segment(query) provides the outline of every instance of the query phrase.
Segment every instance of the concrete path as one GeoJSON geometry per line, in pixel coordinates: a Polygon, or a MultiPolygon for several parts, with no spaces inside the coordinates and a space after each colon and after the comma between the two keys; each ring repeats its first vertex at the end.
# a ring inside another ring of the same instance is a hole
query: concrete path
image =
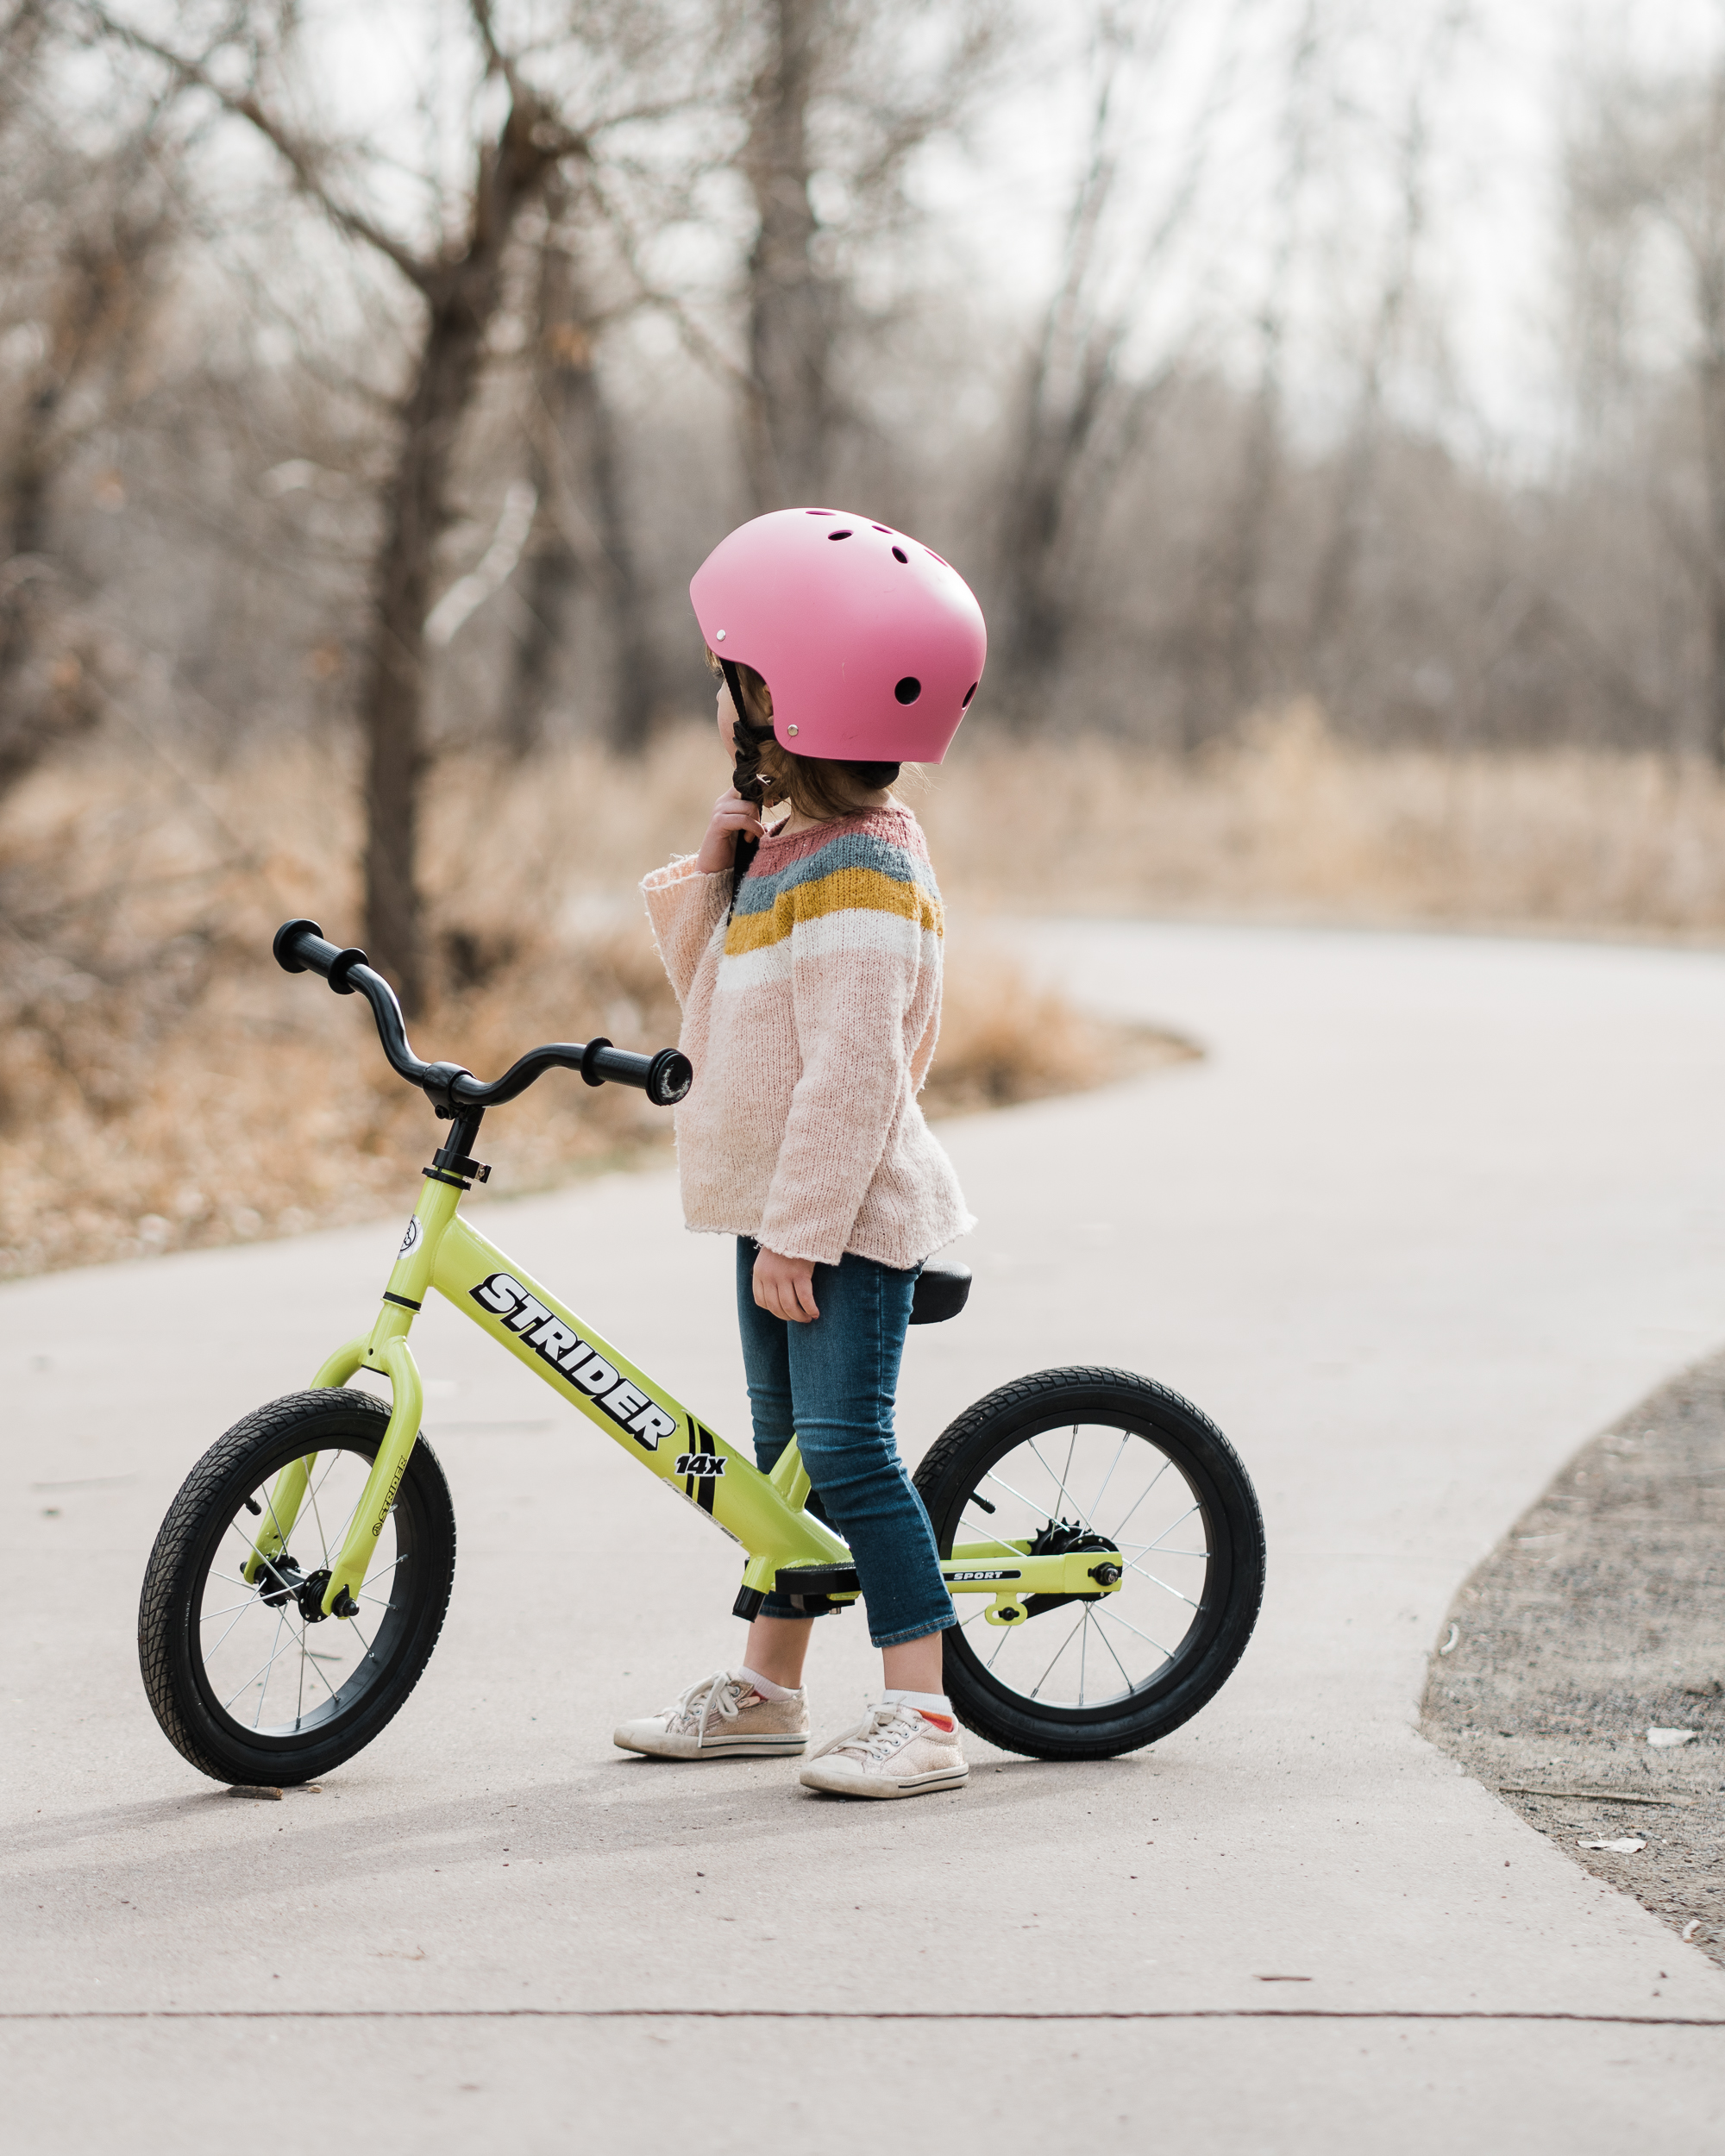
{"type": "MultiPolygon", "coordinates": [[[[190,1462],[244,1409],[297,1384],[367,1312],[398,1239],[393,1225],[34,1281],[1,1291],[6,1639],[0,2048],[12,2133],[41,2151],[346,2139],[368,2150],[960,2147],[1240,2151],[1619,2150],[1725,2127],[1725,1979],[1635,1905],[1575,1869],[1413,1733],[1426,1660],[1456,1587],[1574,1445],[1725,1330],[1725,956],[1628,949],[1120,924],[1042,931],[1038,949],[1079,996],[1197,1033],[1208,1062],[1106,1092],[946,1128],[982,1228],[971,1312],[912,1341],[902,1413],[910,1451],[1002,1377],[1066,1360],[1130,1363],[1189,1392],[1229,1430],[1259,1483],[1271,1539],[1271,1588],[1254,1647],[1213,1707],[1151,1753],[1065,1768],[977,1754],[965,1794],[862,1810],[805,1797],[780,1763],[681,1769],[624,1760],[607,1733],[736,1651],[734,1552],[441,1306],[415,1333],[463,1537],[450,1624],[418,1693],[384,1739],[315,1794],[238,1802],[185,1767],[148,1715],[132,1655],[135,1590],[154,1529],[190,1462]]],[[[744,1427],[725,1247],[681,1233],[671,1179],[651,1175],[486,1210],[488,1231],[730,1432],[744,1427]]],[[[860,1623],[825,1626],[815,1675],[819,1725],[850,1715],[871,1678],[860,1623]]]]}

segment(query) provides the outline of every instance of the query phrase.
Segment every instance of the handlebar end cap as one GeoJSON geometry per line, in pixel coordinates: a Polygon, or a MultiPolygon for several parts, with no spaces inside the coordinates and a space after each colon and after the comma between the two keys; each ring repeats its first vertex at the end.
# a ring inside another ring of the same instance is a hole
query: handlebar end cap
{"type": "Polygon", "coordinates": [[[690,1090],[694,1073],[689,1058],[679,1050],[665,1049],[654,1056],[649,1070],[645,1089],[650,1102],[658,1106],[672,1106],[681,1101],[690,1090]]]}
{"type": "Polygon", "coordinates": [[[291,974],[304,973],[309,968],[293,955],[293,947],[302,934],[309,931],[314,937],[322,937],[323,932],[320,924],[306,918],[296,918],[285,923],[277,931],[273,941],[273,954],[278,965],[291,974]]]}

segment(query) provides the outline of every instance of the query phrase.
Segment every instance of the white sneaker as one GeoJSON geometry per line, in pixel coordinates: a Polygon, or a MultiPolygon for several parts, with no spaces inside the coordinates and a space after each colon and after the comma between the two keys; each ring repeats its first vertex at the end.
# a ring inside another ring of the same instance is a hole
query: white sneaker
{"type": "Polygon", "coordinates": [[[613,1741],[618,1747],[649,1756],[683,1759],[803,1756],[807,1749],[809,1726],[806,1691],[800,1689],[777,1701],[767,1701],[747,1679],[720,1670],[692,1684],[674,1704],[651,1716],[625,1722],[614,1730],[613,1741]]]}
{"type": "Polygon", "coordinates": [[[957,1725],[949,1716],[931,1715],[901,1702],[881,1702],[873,1707],[857,1727],[822,1747],[800,1777],[804,1786],[832,1793],[875,1799],[896,1798],[964,1786],[969,1776],[957,1725]]]}

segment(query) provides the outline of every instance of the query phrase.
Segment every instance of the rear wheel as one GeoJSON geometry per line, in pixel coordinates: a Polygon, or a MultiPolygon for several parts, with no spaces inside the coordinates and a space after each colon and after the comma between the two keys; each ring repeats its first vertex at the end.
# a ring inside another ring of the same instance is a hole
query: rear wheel
{"type": "Polygon", "coordinates": [[[422,1435],[417,1440],[369,1565],[354,1618],[323,1620],[317,1612],[329,1565],[341,1548],[389,1420],[383,1404],[355,1390],[328,1388],[287,1395],[242,1419],[195,1466],[164,1520],[145,1575],[139,1615],[139,1652],[147,1695],[164,1732],[190,1763],[216,1779],[241,1786],[297,1784],[331,1771],[370,1742],[397,1713],[422,1673],[441,1630],[452,1583],[455,1540],[453,1506],[442,1469],[422,1435]],[[305,1496],[284,1551],[249,1584],[244,1576],[281,1470],[306,1457],[314,1460],[305,1496]]]}
{"type": "Polygon", "coordinates": [[[962,1414],[931,1450],[915,1476],[944,1558],[957,1548],[999,1563],[1004,1552],[1114,1551],[1123,1576],[1112,1594],[1031,1596],[1014,1624],[990,1624],[988,1597],[955,1595],[960,1623],[944,1634],[945,1683],[957,1715],[975,1733],[1005,1749],[1050,1758],[1101,1758],[1135,1749],[1168,1733],[1208,1703],[1237,1664],[1257,1620],[1264,1577],[1264,1526],[1250,1479],[1226,1437],[1196,1407],[1163,1387],[1126,1371],[1078,1368],[1040,1372],[1003,1387],[962,1414]]]}

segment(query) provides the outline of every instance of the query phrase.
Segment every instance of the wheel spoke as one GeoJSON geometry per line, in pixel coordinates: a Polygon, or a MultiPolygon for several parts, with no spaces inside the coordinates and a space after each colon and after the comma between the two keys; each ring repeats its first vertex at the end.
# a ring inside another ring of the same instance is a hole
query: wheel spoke
{"type": "Polygon", "coordinates": [[[200,1647],[200,1653],[206,1667],[214,1656],[217,1653],[240,1622],[246,1609],[263,1606],[255,1594],[248,1602],[237,1606],[238,1614],[235,1614],[232,1621],[213,1647],[206,1651],[200,1647]]]}
{"type": "Polygon", "coordinates": [[[1122,1520],[1115,1532],[1113,1539],[1118,1542],[1119,1537],[1133,1515],[1147,1497],[1151,1494],[1172,1462],[1164,1456],[1162,1465],[1122,1520]]]}
{"type": "Polygon", "coordinates": [[[1105,1476],[1102,1484],[1092,1503],[1091,1511],[1093,1517],[1099,1513],[1101,1501],[1130,1440],[1131,1432],[1121,1432],[1120,1445],[1105,1476]]]}
{"type": "MultiPolygon", "coordinates": [[[[223,1702],[223,1708],[226,1712],[251,1684],[265,1675],[276,1657],[273,1652],[251,1678],[236,1689],[229,1700],[223,1702]]],[[[279,1616],[275,1638],[279,1642],[282,1624],[285,1621],[284,1616],[279,1616]]]]}
{"type": "Polygon", "coordinates": [[[1167,1660],[1172,1660],[1170,1651],[1118,1613],[1099,1606],[1095,1613],[1099,1619],[1106,1615],[1153,1646],[1167,1660]]]}
{"type": "Polygon", "coordinates": [[[1151,1581],[1194,1609],[1197,1609],[1201,1606],[1189,1597],[1132,1561],[1126,1560],[1126,1569],[1151,1581]]]}
{"type": "Polygon", "coordinates": [[[1028,1441],[1030,1450],[1055,1482],[1063,1502],[1070,1503],[1078,1515],[1080,1525],[1088,1532],[1094,1532],[1082,1508],[1066,1489],[1066,1485],[1042,1457],[1035,1441],[1033,1438],[1028,1441]]]}
{"type": "Polygon", "coordinates": [[[331,1686],[320,1664],[326,1658],[307,1649],[304,1653],[304,1659],[311,1664],[314,1673],[323,1685],[332,1702],[336,1702],[338,1696],[337,1689],[331,1686]]]}
{"type": "MultiPolygon", "coordinates": [[[[1098,1621],[1096,1635],[1114,1661],[1126,1683],[1128,1693],[1137,1689],[1134,1682],[1125,1668],[1107,1634],[1101,1629],[1098,1621]]],[[[1093,1613],[1100,1618],[1101,1611],[1093,1613]]]]}
{"type": "Polygon", "coordinates": [[[961,1517],[959,1526],[961,1530],[979,1535],[1015,1559],[1022,1559],[1026,1553],[986,1528],[980,1527],[961,1517]]]}
{"type": "Polygon", "coordinates": [[[1195,1502],[1164,1531],[1163,1535],[1145,1547],[1148,1550],[1157,1550],[1168,1534],[1171,1533],[1201,1507],[1195,1502]]]}
{"type": "Polygon", "coordinates": [[[1081,1608],[1080,1618],[1066,1637],[1028,1696],[1033,1700],[1038,1696],[1042,1686],[1070,1644],[1084,1618],[1088,1614],[1088,1608],[1081,1608]]]}
{"type": "Polygon", "coordinates": [[[1020,1503],[1033,1518],[1041,1514],[1044,1508],[1037,1505],[1012,1485],[1005,1482],[993,1469],[985,1471],[985,1479],[994,1481],[1020,1503]]]}

